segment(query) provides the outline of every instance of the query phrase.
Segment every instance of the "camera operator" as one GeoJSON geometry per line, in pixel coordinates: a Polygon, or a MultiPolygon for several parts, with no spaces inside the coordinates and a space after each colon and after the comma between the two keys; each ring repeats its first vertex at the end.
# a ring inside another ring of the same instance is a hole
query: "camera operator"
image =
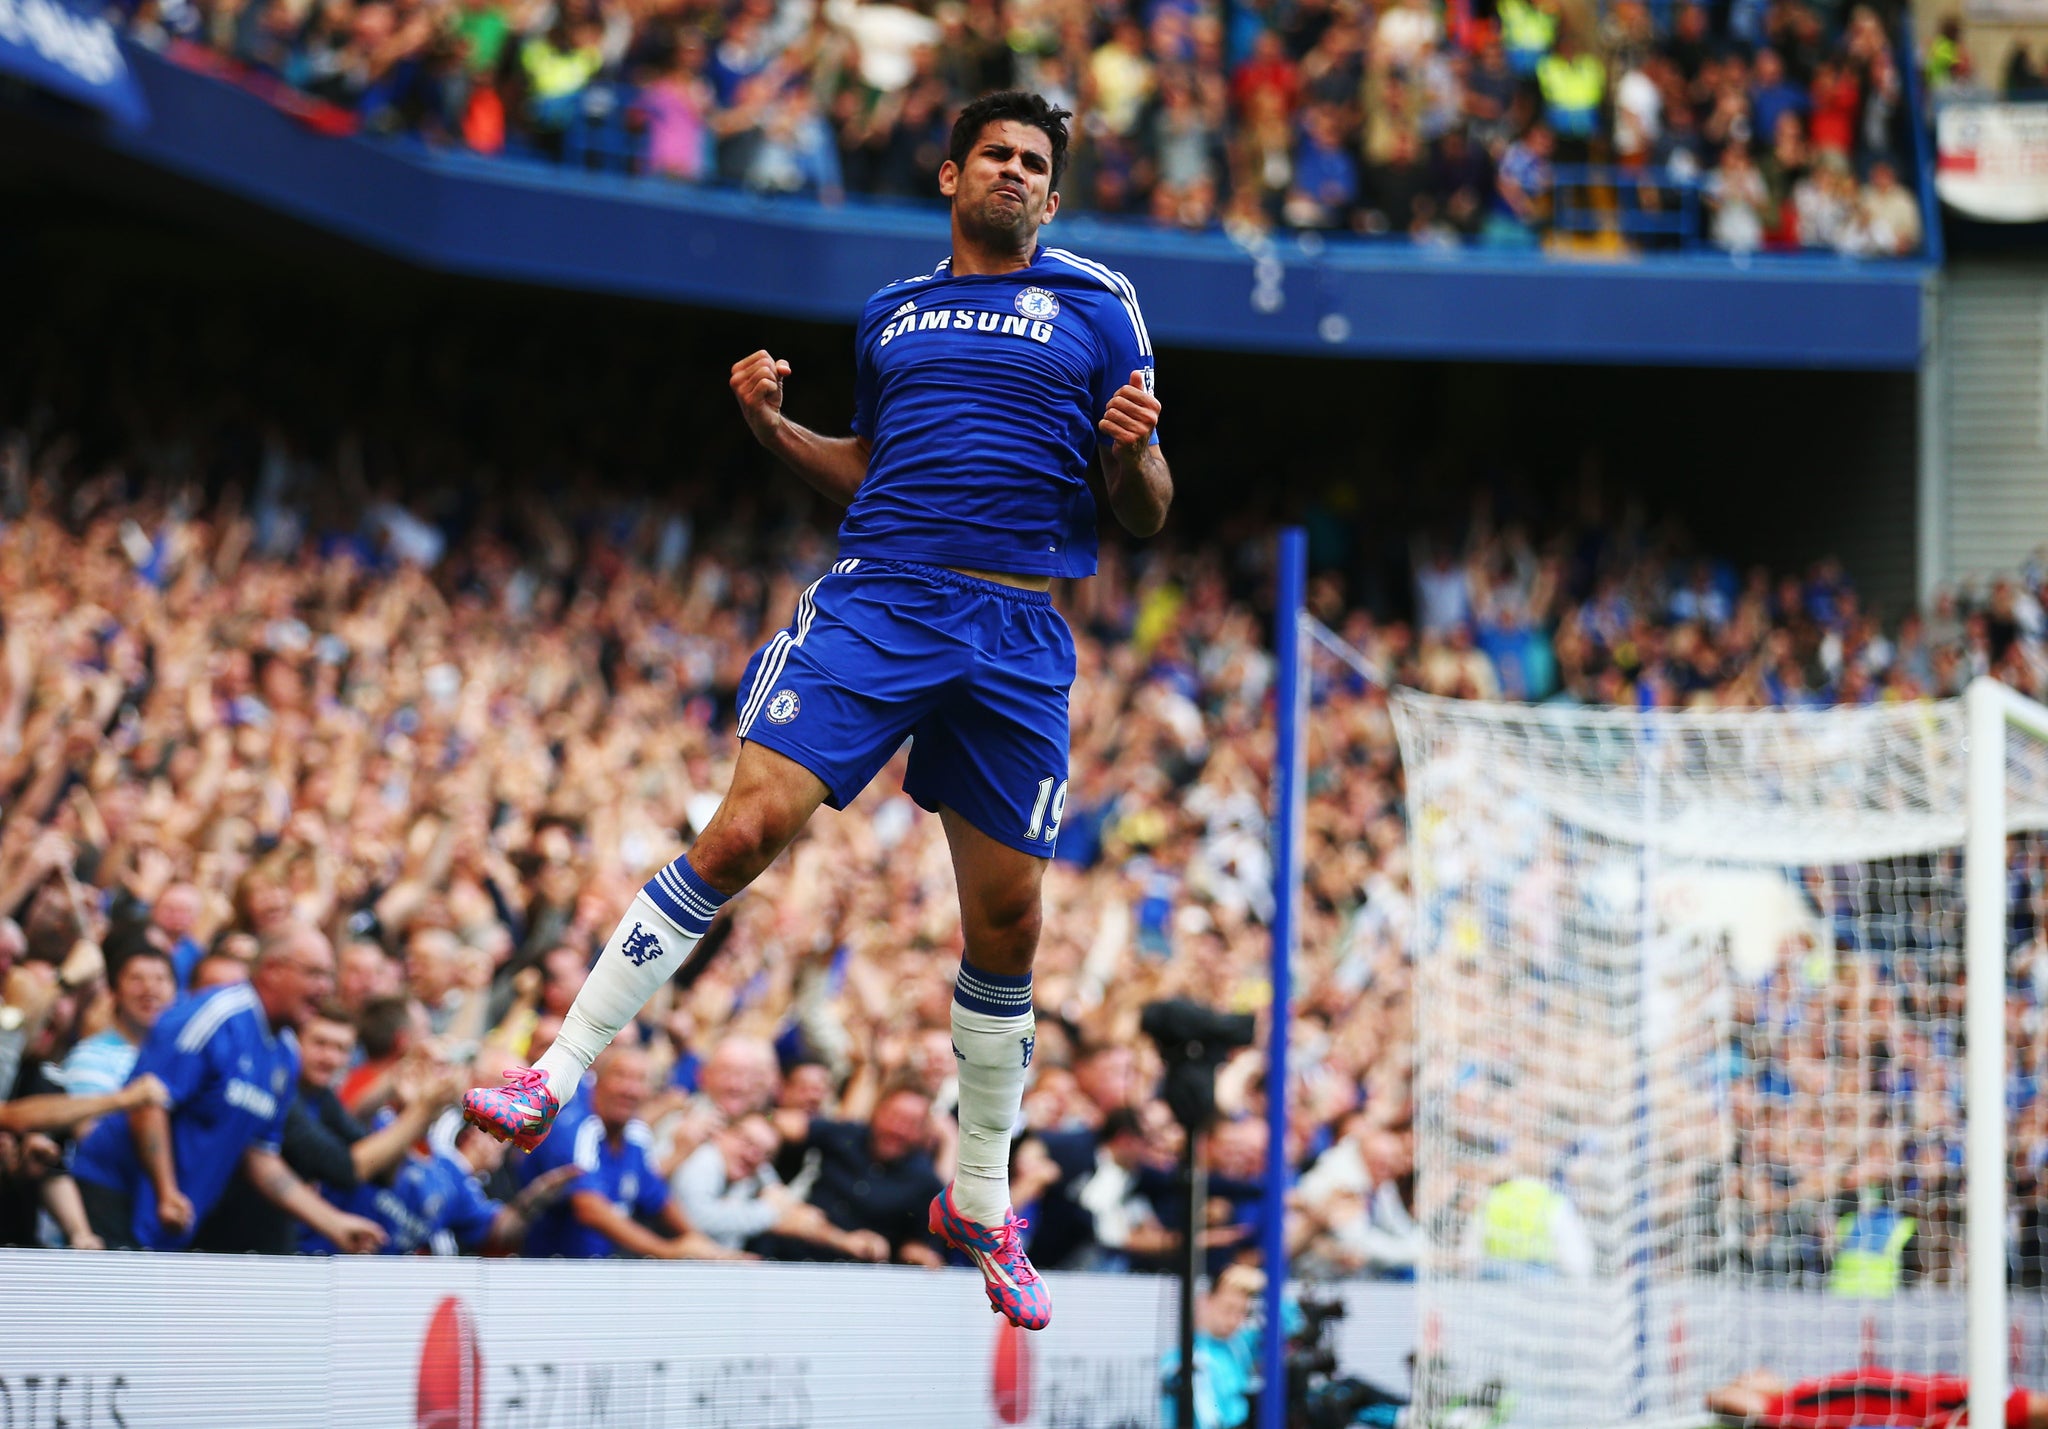
{"type": "Polygon", "coordinates": [[[1340,1374],[1332,1337],[1335,1322],[1345,1318],[1348,1310],[1342,1297],[1329,1291],[1318,1294],[1305,1288],[1297,1299],[1286,1302],[1287,1423],[1291,1429],[1349,1429],[1353,1426],[1394,1426],[1409,1400],[1357,1377],[1340,1374]]]}
{"type": "MultiPolygon", "coordinates": [[[[1259,1388],[1260,1327],[1249,1313],[1263,1290],[1265,1275],[1255,1267],[1239,1264],[1226,1268],[1197,1302],[1194,1347],[1194,1429],[1238,1429],[1249,1422],[1253,1395],[1259,1388]]],[[[1178,1347],[1167,1350],[1162,1362],[1162,1426],[1175,1429],[1177,1412],[1172,1388],[1180,1367],[1178,1347]]]]}

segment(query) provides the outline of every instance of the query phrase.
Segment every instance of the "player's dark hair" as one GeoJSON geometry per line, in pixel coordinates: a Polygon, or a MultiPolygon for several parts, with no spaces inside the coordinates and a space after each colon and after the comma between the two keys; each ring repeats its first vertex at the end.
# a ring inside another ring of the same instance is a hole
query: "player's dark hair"
{"type": "Polygon", "coordinates": [[[963,108],[950,133],[948,156],[956,166],[963,165],[985,128],[992,123],[1014,121],[1036,127],[1046,134],[1051,144],[1051,187],[1057,188],[1067,163],[1069,134],[1066,121],[1072,117],[1071,111],[1056,107],[1038,94],[1025,90],[1004,90],[982,95],[963,108]]]}

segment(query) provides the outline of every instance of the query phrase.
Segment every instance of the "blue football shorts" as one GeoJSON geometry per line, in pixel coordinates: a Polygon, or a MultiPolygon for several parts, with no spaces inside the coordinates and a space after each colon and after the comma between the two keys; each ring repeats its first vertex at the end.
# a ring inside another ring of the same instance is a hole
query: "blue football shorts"
{"type": "Polygon", "coordinates": [[[810,769],[827,787],[831,807],[842,808],[857,797],[908,737],[912,742],[904,790],[926,810],[949,806],[984,834],[1021,851],[1049,859],[1054,850],[1067,794],[1070,690],[1077,667],[1072,634],[1045,592],[1021,590],[929,565],[862,558],[842,560],[802,594],[793,622],[754,656],[741,682],[737,733],[810,769]]]}

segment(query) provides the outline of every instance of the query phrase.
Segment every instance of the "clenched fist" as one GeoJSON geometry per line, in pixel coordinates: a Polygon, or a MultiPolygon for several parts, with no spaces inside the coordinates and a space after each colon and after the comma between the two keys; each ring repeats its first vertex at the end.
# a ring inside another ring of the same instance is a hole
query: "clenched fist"
{"type": "Polygon", "coordinates": [[[196,1212],[192,1202],[177,1187],[159,1189],[158,1196],[158,1221],[164,1229],[180,1236],[194,1228],[196,1212]]]}
{"type": "Polygon", "coordinates": [[[1147,388],[1144,373],[1133,371],[1128,382],[1114,394],[1098,426],[1103,436],[1114,444],[1120,457],[1142,455],[1158,425],[1161,409],[1160,400],[1147,388]]]}
{"type": "Polygon", "coordinates": [[[739,403],[748,426],[764,445],[772,442],[781,427],[784,380],[792,373],[788,361],[773,358],[766,350],[760,350],[734,364],[729,384],[739,403]]]}

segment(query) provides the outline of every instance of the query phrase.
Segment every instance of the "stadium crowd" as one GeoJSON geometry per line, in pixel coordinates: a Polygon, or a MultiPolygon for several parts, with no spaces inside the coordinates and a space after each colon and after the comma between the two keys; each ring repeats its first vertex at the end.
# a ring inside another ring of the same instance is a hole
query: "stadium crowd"
{"type": "Polygon", "coordinates": [[[953,114],[978,92],[1018,84],[1077,112],[1074,168],[1062,191],[1071,208],[1194,230],[1223,228],[1247,243],[1274,229],[1402,236],[1422,245],[1575,246],[1604,250],[1708,241],[1733,251],[1823,249],[1856,256],[1914,253],[1921,239],[1907,83],[1886,22],[1873,7],[1788,0],[1709,5],[1551,0],[1304,0],[1223,7],[1206,0],[1084,4],[1079,0],[945,0],[933,6],[826,0],[136,0],[133,32],[195,63],[207,48],[319,100],[321,123],[454,145],[781,194],[931,199],[953,114]]]}
{"type": "MultiPolygon", "coordinates": [[[[459,1125],[453,1099],[544,1048],[632,890],[708,819],[731,766],[733,695],[746,659],[831,558],[828,536],[745,504],[699,527],[690,508],[577,485],[559,500],[490,496],[453,508],[386,495],[349,439],[321,458],[279,428],[195,436],[136,419],[133,451],[87,469],[61,429],[0,434],[0,1243],[292,1251],[523,1250],[527,1255],[768,1256],[938,1263],[921,1210],[951,1168],[954,1083],[946,1016],[959,935],[940,824],[904,798],[895,766],[846,814],[820,816],[609,1056],[538,1154],[521,1158],[459,1125]],[[201,454],[246,440],[249,489],[209,487],[201,454]]],[[[1041,1265],[1132,1269],[1167,1264],[1186,1234],[1171,1186],[1180,1133],[1158,1093],[1160,1062],[1137,1028],[1143,1004],[1176,993],[1254,1013],[1266,1007],[1272,659],[1259,606],[1271,549],[1260,522],[1134,551],[1112,543],[1099,576],[1058,591],[1080,645],[1071,779],[1037,970],[1040,1038],[1012,1180],[1041,1265]]],[[[1374,617],[1328,572],[1312,585],[1315,611],[1387,676],[1444,695],[1616,704],[1761,706],[1919,699],[1988,671],[2036,694],[2048,684],[2048,568],[1883,626],[1832,561],[1782,576],[1694,557],[1671,532],[1588,502],[1547,516],[1475,504],[1459,543],[1416,543],[1411,620],[1374,617]]],[[[1339,663],[1318,666],[1288,1159],[1299,1171],[1286,1229],[1299,1269],[1318,1274],[1410,1275],[1424,1243],[1414,1216],[1411,962],[1401,778],[1384,690],[1339,663]]],[[[1223,1069],[1203,1244],[1218,1267],[1256,1243],[1266,1134],[1258,1054],[1223,1069]]],[[[1754,1088],[1879,1065],[1834,1021],[1749,1063],[1754,1088]]],[[[1953,1006],[1927,1006],[1921,1098],[1953,1097],[1953,1006]]],[[[2036,1018],[2041,937],[2016,931],[2015,1019],[2036,1018]]],[[[2039,1175],[2043,1097],[2016,1094],[2018,1172],[2039,1175]]],[[[1824,1204],[1862,1184],[1826,1166],[1808,1197],[1815,1255],[1830,1253],[1824,1204]]]]}

